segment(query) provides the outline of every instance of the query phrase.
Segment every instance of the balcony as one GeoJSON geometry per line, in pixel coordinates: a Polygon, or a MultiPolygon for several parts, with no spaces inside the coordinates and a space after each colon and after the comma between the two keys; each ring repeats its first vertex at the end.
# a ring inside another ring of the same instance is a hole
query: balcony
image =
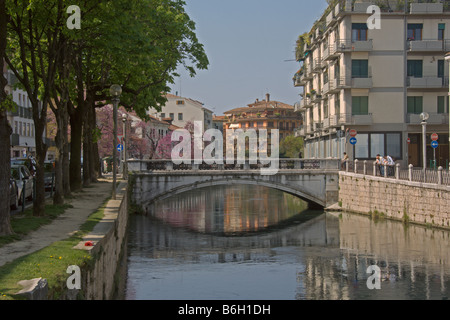
{"type": "Polygon", "coordinates": [[[303,109],[305,109],[312,106],[312,103],[310,98],[304,97],[306,98],[303,98],[300,102],[300,110],[303,109]]]}
{"type": "Polygon", "coordinates": [[[351,87],[347,80],[347,78],[343,77],[338,78],[329,80],[329,89],[328,93],[337,93],[341,90],[346,88],[350,88],[351,87]]]}
{"type": "Polygon", "coordinates": [[[303,73],[299,74],[298,72],[294,77],[294,87],[298,87],[303,86],[307,84],[307,80],[305,78],[303,73]]]}
{"type": "Polygon", "coordinates": [[[351,88],[360,88],[362,89],[365,88],[372,88],[373,84],[372,81],[372,77],[369,77],[365,78],[352,78],[351,88]]]}
{"type": "Polygon", "coordinates": [[[303,137],[306,136],[306,127],[304,126],[300,126],[300,128],[297,128],[293,131],[295,132],[295,136],[299,137],[303,137]]]}
{"type": "MultiPolygon", "coordinates": [[[[429,119],[427,120],[427,124],[432,125],[437,125],[448,124],[449,117],[448,113],[441,113],[443,114],[435,113],[429,113],[429,119]]],[[[406,120],[408,124],[415,124],[420,125],[422,121],[420,117],[420,114],[409,114],[411,113],[407,114],[407,120],[406,120]]]]}
{"type": "Polygon", "coordinates": [[[366,41],[354,41],[347,39],[343,39],[345,40],[340,40],[336,41],[336,52],[338,53],[353,52],[368,52],[373,50],[373,47],[372,40],[370,39],[366,41]]]}
{"type": "Polygon", "coordinates": [[[414,77],[408,77],[407,82],[407,84],[408,88],[413,89],[432,89],[447,88],[449,84],[449,77],[437,77],[430,76],[432,77],[424,77],[420,78],[414,77]]]}
{"type": "Polygon", "coordinates": [[[320,59],[314,59],[313,63],[312,72],[315,73],[320,73],[322,68],[322,63],[320,59]]]}
{"type": "Polygon", "coordinates": [[[323,125],[321,122],[315,122],[313,125],[314,132],[320,131],[322,129],[323,125]]]}
{"type": "Polygon", "coordinates": [[[351,123],[351,115],[349,114],[334,114],[336,115],[331,115],[329,119],[330,119],[330,126],[333,127],[339,127],[343,125],[346,125],[351,123]]]}
{"type": "Polygon", "coordinates": [[[409,40],[407,41],[407,45],[409,52],[446,52],[450,51],[450,40],[440,40],[432,39],[430,40],[409,40]]]}
{"type": "Polygon", "coordinates": [[[413,14],[436,14],[443,13],[443,3],[411,3],[410,8],[410,13],[413,14]]]}
{"type": "Polygon", "coordinates": [[[367,114],[365,115],[352,115],[351,125],[372,125],[373,123],[373,119],[372,114],[367,114]]]}
{"type": "Polygon", "coordinates": [[[322,56],[323,61],[329,61],[335,59],[339,57],[339,53],[337,52],[336,47],[335,45],[329,45],[323,52],[323,58],[322,56]]]}

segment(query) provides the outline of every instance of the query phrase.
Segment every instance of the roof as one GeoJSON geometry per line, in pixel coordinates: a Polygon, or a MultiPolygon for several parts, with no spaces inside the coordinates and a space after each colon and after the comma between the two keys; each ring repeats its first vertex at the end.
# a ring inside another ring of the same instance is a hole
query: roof
{"type": "Polygon", "coordinates": [[[294,110],[294,106],[290,105],[277,101],[271,101],[267,102],[264,100],[262,101],[257,101],[254,103],[250,104],[246,107],[237,108],[224,112],[224,114],[230,114],[248,112],[259,112],[264,111],[268,109],[275,110],[294,110]]]}
{"type": "Polygon", "coordinates": [[[226,116],[215,116],[214,114],[213,119],[213,121],[226,121],[228,120],[226,116]]]}

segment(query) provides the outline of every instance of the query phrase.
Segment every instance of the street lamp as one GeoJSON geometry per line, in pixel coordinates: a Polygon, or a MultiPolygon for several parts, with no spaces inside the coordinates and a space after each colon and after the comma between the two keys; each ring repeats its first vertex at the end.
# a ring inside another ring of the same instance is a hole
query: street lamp
{"type": "MultiPolygon", "coordinates": [[[[450,109],[449,111],[450,107],[448,105],[447,107],[447,111],[449,114],[449,145],[450,143],[450,109]]],[[[449,74],[450,72],[450,52],[445,55],[445,60],[449,62],[449,74]]],[[[450,169],[450,147],[449,149],[449,171],[450,169]]],[[[450,83],[449,85],[449,96],[450,94],[450,83]]]]}
{"type": "Polygon", "coordinates": [[[425,180],[426,164],[426,131],[427,121],[429,118],[429,114],[426,112],[422,112],[420,115],[420,117],[422,121],[421,123],[422,127],[422,132],[423,150],[423,170],[424,178],[425,180]]]}
{"type": "Polygon", "coordinates": [[[127,139],[127,134],[126,130],[127,126],[127,115],[124,113],[122,117],[123,125],[123,144],[124,148],[123,153],[123,179],[128,179],[127,159],[127,146],[128,148],[127,139]]]}
{"type": "Polygon", "coordinates": [[[117,140],[117,111],[120,100],[120,96],[122,92],[122,89],[120,85],[114,84],[110,87],[110,93],[112,97],[113,107],[113,122],[114,120],[113,139],[113,178],[112,195],[112,199],[116,201],[116,182],[117,176],[116,178],[117,162],[117,150],[116,146],[117,140]]]}

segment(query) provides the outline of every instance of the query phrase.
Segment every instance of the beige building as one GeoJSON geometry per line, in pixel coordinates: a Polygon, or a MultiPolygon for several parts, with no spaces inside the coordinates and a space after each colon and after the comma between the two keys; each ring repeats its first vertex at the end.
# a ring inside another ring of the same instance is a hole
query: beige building
{"type": "Polygon", "coordinates": [[[171,94],[166,94],[167,102],[162,108],[161,112],[156,112],[155,110],[151,110],[149,114],[162,120],[168,118],[172,118],[172,124],[179,127],[184,128],[188,122],[202,122],[203,126],[203,131],[213,128],[213,112],[204,106],[202,102],[188,98],[186,98],[171,94]]]}
{"type": "Polygon", "coordinates": [[[295,108],[303,113],[304,124],[296,133],[305,138],[305,156],[319,158],[340,157],[345,150],[351,159],[374,160],[377,154],[393,156],[402,165],[422,166],[422,129],[420,115],[424,111],[430,115],[427,125],[427,159],[434,159],[430,136],[433,132],[439,134],[439,146],[436,150],[437,165],[447,166],[449,157],[448,92],[449,67],[445,67],[444,55],[450,50],[450,2],[422,3],[414,2],[405,8],[403,1],[384,1],[380,13],[380,28],[372,28],[375,16],[366,12],[371,4],[380,4],[380,1],[333,1],[320,20],[316,22],[310,32],[300,36],[297,45],[297,58],[302,66],[294,78],[294,86],[303,88],[302,99],[295,108]],[[357,132],[355,145],[350,144],[349,129],[357,132]]]}

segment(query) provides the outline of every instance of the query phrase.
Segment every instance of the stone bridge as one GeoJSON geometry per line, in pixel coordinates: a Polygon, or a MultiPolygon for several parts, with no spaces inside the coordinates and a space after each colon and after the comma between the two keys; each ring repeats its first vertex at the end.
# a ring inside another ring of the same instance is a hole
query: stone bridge
{"type": "Polygon", "coordinates": [[[142,206],[189,190],[210,187],[219,185],[242,184],[263,186],[279,190],[299,197],[316,207],[327,207],[338,202],[339,187],[339,172],[340,160],[334,159],[279,159],[279,168],[274,175],[261,175],[262,164],[219,164],[209,165],[204,163],[200,164],[187,164],[176,165],[170,160],[128,160],[128,169],[132,176],[132,202],[137,205],[142,206]]]}

